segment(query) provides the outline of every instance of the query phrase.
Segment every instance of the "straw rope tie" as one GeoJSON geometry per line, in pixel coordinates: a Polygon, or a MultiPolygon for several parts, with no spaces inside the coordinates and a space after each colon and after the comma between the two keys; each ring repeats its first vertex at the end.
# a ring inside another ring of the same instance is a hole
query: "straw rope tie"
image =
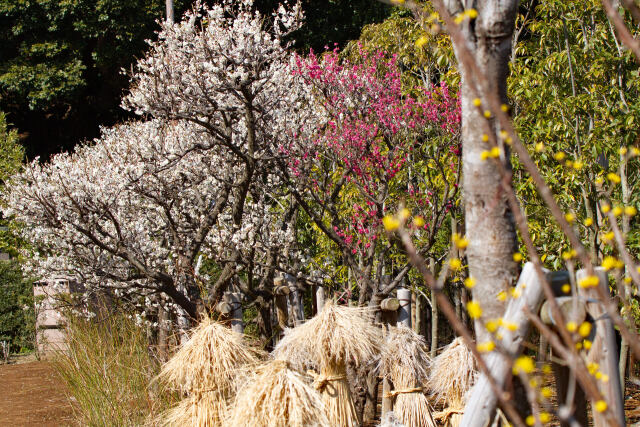
{"type": "Polygon", "coordinates": [[[314,378],[313,386],[316,390],[321,391],[327,386],[330,381],[336,381],[346,379],[346,375],[343,374],[339,375],[329,375],[319,374],[314,371],[308,371],[306,372],[314,378]]]}
{"type": "Polygon", "coordinates": [[[395,398],[397,395],[402,394],[414,393],[423,391],[423,387],[412,387],[414,388],[409,388],[403,389],[393,390],[385,394],[384,397],[389,398],[395,398]]]}

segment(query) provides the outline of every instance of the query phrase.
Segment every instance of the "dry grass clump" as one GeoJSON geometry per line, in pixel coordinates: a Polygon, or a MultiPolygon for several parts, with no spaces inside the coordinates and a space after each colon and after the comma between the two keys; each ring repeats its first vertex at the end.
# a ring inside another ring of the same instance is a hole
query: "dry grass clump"
{"type": "Polygon", "coordinates": [[[310,385],[310,379],[299,373],[289,368],[287,362],[280,360],[273,360],[259,367],[254,374],[239,391],[233,408],[230,413],[226,424],[232,426],[267,427],[327,427],[331,425],[328,421],[320,393],[310,385]]]}
{"type": "Polygon", "coordinates": [[[286,360],[298,369],[310,367],[319,368],[320,373],[315,375],[314,387],[321,392],[324,403],[331,425],[350,427],[360,424],[346,377],[346,363],[354,363],[359,366],[371,359],[379,352],[381,340],[381,329],[373,323],[373,312],[367,308],[339,306],[328,300],[322,311],[305,323],[295,328],[286,330],[283,338],[273,351],[276,358],[286,360]]]}
{"type": "Polygon", "coordinates": [[[433,360],[431,371],[428,381],[428,388],[438,401],[444,402],[446,408],[443,412],[435,414],[436,418],[443,419],[444,424],[454,427],[459,425],[461,420],[465,403],[465,396],[474,383],[476,370],[474,356],[464,343],[463,338],[459,337],[445,347],[444,351],[433,360]]]}
{"type": "Polygon", "coordinates": [[[190,338],[180,349],[162,368],[158,378],[164,383],[189,396],[163,415],[160,424],[171,426],[181,426],[186,425],[206,427],[222,426],[230,397],[235,393],[239,377],[246,374],[248,369],[260,363],[261,352],[247,344],[242,335],[206,317],[194,330],[190,338]]]}
{"type": "Polygon", "coordinates": [[[381,374],[393,383],[394,389],[389,395],[395,399],[393,410],[397,419],[406,427],[435,427],[435,425],[427,399],[423,393],[423,384],[428,378],[427,372],[430,362],[424,338],[409,328],[403,327],[394,328],[390,328],[383,347],[379,366],[381,374]]]}

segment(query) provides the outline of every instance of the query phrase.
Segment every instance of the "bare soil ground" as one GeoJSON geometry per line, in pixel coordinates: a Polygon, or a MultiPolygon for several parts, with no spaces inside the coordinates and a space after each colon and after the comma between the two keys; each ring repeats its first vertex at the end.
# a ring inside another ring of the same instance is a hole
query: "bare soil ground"
{"type": "Polygon", "coordinates": [[[73,424],[72,407],[66,396],[64,386],[47,361],[21,361],[21,363],[4,364],[0,366],[0,426],[64,426],[73,424]]]}

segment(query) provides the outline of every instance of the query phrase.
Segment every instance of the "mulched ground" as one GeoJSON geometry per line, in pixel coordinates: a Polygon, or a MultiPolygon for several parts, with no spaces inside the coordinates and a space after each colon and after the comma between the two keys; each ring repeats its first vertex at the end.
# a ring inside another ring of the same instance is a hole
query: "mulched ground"
{"type": "Polygon", "coordinates": [[[72,408],[65,394],[64,386],[56,376],[51,367],[46,361],[30,361],[32,362],[7,364],[0,365],[0,426],[64,426],[73,424],[72,408]]]}

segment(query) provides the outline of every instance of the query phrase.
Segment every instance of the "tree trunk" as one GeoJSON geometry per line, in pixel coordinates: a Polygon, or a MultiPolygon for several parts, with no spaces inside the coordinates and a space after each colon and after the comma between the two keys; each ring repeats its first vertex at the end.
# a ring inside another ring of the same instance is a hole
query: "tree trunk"
{"type": "MultiPolygon", "coordinates": [[[[514,220],[509,208],[506,196],[501,188],[501,178],[498,165],[491,159],[483,161],[480,155],[490,147],[483,139],[486,107],[475,107],[471,79],[461,66],[462,81],[461,96],[462,120],[463,181],[463,195],[465,206],[466,235],[470,243],[466,251],[470,275],[477,281],[472,291],[473,299],[481,305],[484,319],[501,318],[504,312],[504,305],[496,297],[499,291],[512,286],[517,278],[518,267],[512,259],[517,247],[517,239],[514,220]]],[[[508,65],[511,53],[511,42],[518,5],[518,0],[477,0],[474,4],[479,16],[474,20],[466,20],[461,24],[468,43],[471,47],[481,71],[486,75],[491,89],[498,93],[504,104],[508,104],[506,81],[509,70],[508,65]]],[[[481,319],[475,319],[476,336],[479,342],[486,342],[492,338],[486,330],[481,319]]],[[[459,0],[448,0],[444,2],[453,15],[466,9],[459,0]]],[[[510,168],[508,147],[503,146],[500,161],[510,168]]],[[[499,141],[497,125],[492,121],[491,125],[494,140],[499,141]]]]}
{"type": "Polygon", "coordinates": [[[166,21],[170,23],[174,23],[174,4],[173,0],[166,0],[166,21]]]}

